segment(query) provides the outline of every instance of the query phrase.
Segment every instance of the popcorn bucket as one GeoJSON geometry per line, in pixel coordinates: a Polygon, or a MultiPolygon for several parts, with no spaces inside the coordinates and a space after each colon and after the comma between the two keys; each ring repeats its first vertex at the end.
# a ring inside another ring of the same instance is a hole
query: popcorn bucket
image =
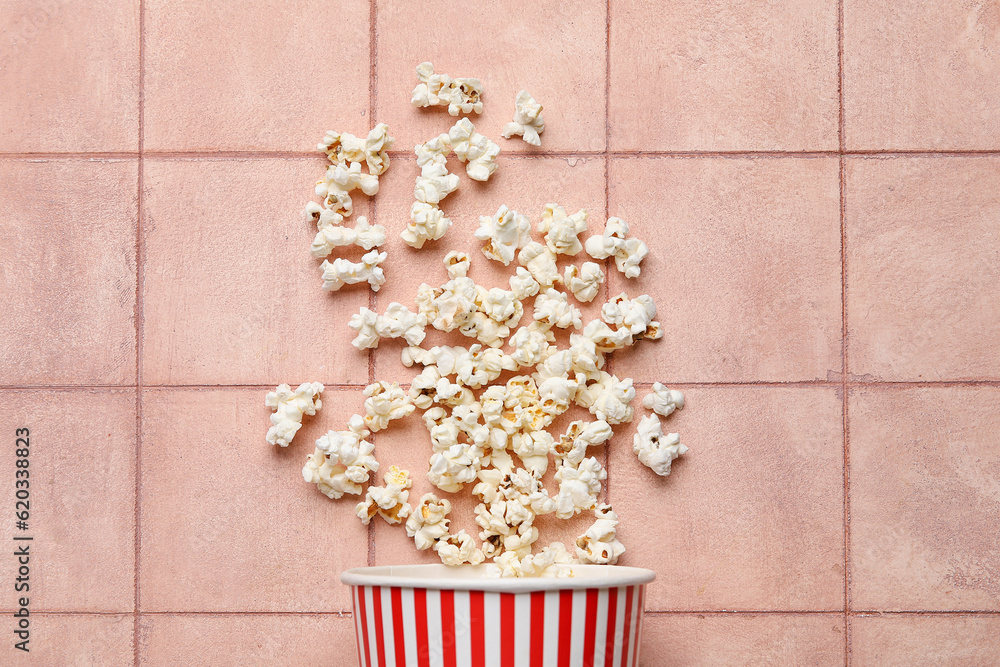
{"type": "Polygon", "coordinates": [[[361,667],[630,667],[638,665],[645,587],[656,575],[647,569],[600,565],[574,565],[572,577],[499,579],[485,577],[486,565],[453,568],[436,564],[358,568],[343,572],[341,580],[352,587],[353,609],[361,667]]]}

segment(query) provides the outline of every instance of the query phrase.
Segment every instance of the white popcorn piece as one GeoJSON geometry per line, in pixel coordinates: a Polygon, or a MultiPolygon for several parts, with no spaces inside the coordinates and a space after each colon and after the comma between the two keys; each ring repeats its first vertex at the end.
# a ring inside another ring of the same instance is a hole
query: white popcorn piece
{"type": "Polygon", "coordinates": [[[595,508],[597,504],[597,496],[601,490],[601,482],[606,479],[607,474],[600,462],[593,456],[582,460],[578,466],[562,465],[556,470],[555,480],[559,485],[559,491],[555,498],[556,504],[556,517],[563,519],[568,519],[581,512],[595,508]]]}
{"type": "Polygon", "coordinates": [[[363,256],[361,263],[355,263],[343,258],[337,258],[332,263],[326,260],[321,264],[323,283],[323,289],[330,291],[336,291],[345,285],[368,282],[372,290],[377,292],[385,281],[384,272],[380,265],[386,258],[386,252],[380,253],[376,250],[372,250],[363,256]]]}
{"type": "Polygon", "coordinates": [[[567,411],[573,402],[581,384],[579,380],[556,376],[543,379],[537,381],[541,410],[552,417],[557,416],[567,411]]]}
{"type": "Polygon", "coordinates": [[[369,434],[360,415],[354,415],[349,422],[347,431],[331,431],[317,440],[314,454],[309,456],[302,472],[306,482],[315,483],[320,491],[332,499],[337,499],[346,494],[359,495],[362,490],[361,484],[368,481],[371,473],[378,471],[379,465],[372,454],[374,449],[373,444],[363,439],[369,434]]]}
{"type": "Polygon", "coordinates": [[[447,168],[446,160],[442,155],[437,157],[421,165],[421,173],[416,179],[414,189],[414,197],[419,202],[437,205],[447,196],[458,188],[459,182],[458,175],[450,173],[447,168]]]}
{"type": "Polygon", "coordinates": [[[602,236],[594,235],[588,238],[585,245],[587,253],[595,259],[604,259],[613,255],[618,269],[627,278],[637,278],[640,274],[640,263],[649,253],[648,246],[640,240],[633,238],[628,238],[629,227],[626,222],[616,217],[611,217],[608,221],[602,236]]]}
{"type": "Polygon", "coordinates": [[[452,224],[450,219],[444,216],[443,211],[435,205],[417,201],[411,206],[410,221],[400,235],[404,242],[416,249],[422,248],[425,242],[437,240],[443,237],[452,224]]]}
{"type": "Polygon", "coordinates": [[[326,207],[346,216],[351,213],[353,205],[349,193],[356,189],[360,189],[364,194],[371,196],[378,193],[379,187],[378,176],[362,173],[360,163],[351,163],[347,166],[343,163],[328,166],[323,179],[318,182],[315,189],[315,194],[324,198],[324,203],[326,207]]]}
{"type": "Polygon", "coordinates": [[[497,168],[496,159],[500,152],[500,147],[483,135],[475,131],[474,125],[466,118],[461,118],[449,131],[449,139],[454,154],[461,162],[467,162],[466,171],[470,178],[479,181],[487,181],[497,168]]]}
{"type": "Polygon", "coordinates": [[[327,132],[323,141],[317,147],[320,151],[326,153],[333,164],[354,163],[365,162],[371,175],[377,176],[383,173],[388,169],[390,161],[387,153],[393,145],[395,140],[388,135],[388,125],[380,122],[363,140],[348,133],[327,132]]]}
{"type": "Polygon", "coordinates": [[[578,393],[577,400],[599,419],[606,421],[612,425],[631,421],[634,413],[631,401],[636,397],[632,379],[619,380],[616,376],[610,375],[602,371],[600,379],[596,382],[584,388],[578,393]]]}
{"type": "Polygon", "coordinates": [[[601,286],[605,280],[605,275],[599,264],[592,262],[584,262],[581,266],[571,265],[566,267],[563,278],[566,286],[574,295],[576,299],[582,302],[591,302],[598,294],[601,286]]]}
{"type": "Polygon", "coordinates": [[[501,205],[494,216],[479,216],[480,227],[473,233],[476,239],[487,242],[482,251],[485,257],[501,262],[506,266],[514,259],[516,251],[531,242],[531,224],[527,217],[510,209],[505,205],[501,205]]]}
{"type": "Polygon", "coordinates": [[[452,149],[450,139],[448,133],[443,133],[425,142],[415,146],[414,150],[417,160],[417,166],[422,167],[426,164],[443,160],[446,160],[452,149]]]}
{"type": "Polygon", "coordinates": [[[643,407],[665,417],[670,415],[676,410],[684,409],[684,398],[683,393],[677,390],[670,390],[661,383],[657,382],[652,385],[652,391],[643,398],[643,407]]]}
{"type": "Polygon", "coordinates": [[[420,284],[416,296],[419,312],[425,315],[430,325],[439,330],[446,332],[465,326],[477,311],[478,289],[474,282],[466,277],[457,277],[448,281],[439,288],[433,288],[426,284],[420,284]]]}
{"type": "Polygon", "coordinates": [[[358,245],[367,251],[384,244],[386,240],[385,228],[381,225],[370,225],[364,216],[359,216],[354,229],[332,225],[326,225],[319,230],[311,246],[312,257],[319,258],[327,257],[335,247],[351,245],[358,245]]]}
{"type": "Polygon", "coordinates": [[[573,215],[567,215],[564,207],[554,204],[547,204],[542,214],[542,218],[538,226],[538,231],[544,233],[547,247],[553,253],[573,256],[583,250],[583,245],[578,238],[579,234],[587,229],[587,211],[582,209],[573,215]]]}
{"type": "Polygon", "coordinates": [[[420,83],[413,90],[411,104],[418,107],[447,106],[450,116],[457,116],[461,113],[482,113],[482,83],[476,78],[453,78],[445,74],[435,74],[432,63],[424,62],[417,66],[416,71],[420,83]]]}
{"type": "Polygon", "coordinates": [[[513,136],[522,136],[524,141],[530,145],[539,146],[541,141],[539,135],[544,129],[544,120],[541,113],[543,109],[526,90],[520,90],[517,95],[515,101],[515,113],[513,121],[505,125],[502,132],[502,136],[509,139],[513,136]]]}
{"type": "Polygon", "coordinates": [[[509,343],[515,350],[510,356],[522,367],[534,366],[542,360],[549,346],[550,342],[554,341],[554,337],[547,327],[541,326],[536,322],[519,328],[510,338],[509,343]]]}
{"type": "Polygon", "coordinates": [[[477,389],[498,378],[502,371],[507,370],[513,371],[517,369],[517,363],[512,357],[501,350],[476,344],[471,346],[468,350],[458,356],[455,362],[455,369],[458,381],[463,385],[472,389],[477,389]]]}
{"type": "Polygon", "coordinates": [[[310,201],[307,202],[303,211],[303,217],[308,221],[316,223],[318,231],[330,225],[341,225],[345,216],[316,202],[310,201]]]}
{"type": "MultiPolygon", "coordinates": [[[[464,485],[475,480],[482,465],[483,451],[479,446],[462,443],[456,443],[441,451],[437,451],[432,454],[429,463],[428,480],[435,486],[445,492],[453,493],[460,492],[464,485]]],[[[439,442],[444,441],[440,434],[432,433],[432,442],[438,434],[439,442]]]]}
{"type": "Polygon", "coordinates": [[[539,284],[527,269],[521,267],[517,267],[515,275],[509,278],[509,283],[512,291],[519,300],[523,300],[535,295],[539,292],[540,288],[539,284]]]}
{"type": "Polygon", "coordinates": [[[573,371],[583,375],[589,380],[597,380],[600,376],[600,372],[604,365],[604,356],[602,352],[598,351],[596,343],[591,339],[581,334],[571,334],[569,350],[572,356],[573,371]]]}
{"type": "Polygon", "coordinates": [[[493,288],[480,294],[480,308],[489,318],[508,327],[516,325],[520,320],[523,314],[523,305],[521,301],[513,290],[504,290],[500,288],[493,288]]]}
{"type": "Polygon", "coordinates": [[[616,537],[616,528],[619,522],[617,515],[609,505],[600,505],[595,510],[595,521],[584,534],[579,537],[576,542],[576,552],[579,562],[597,564],[615,564],[620,556],[625,552],[625,548],[616,537]]]}
{"type": "Polygon", "coordinates": [[[582,325],[582,314],[580,310],[569,303],[567,295],[552,288],[549,288],[538,294],[534,302],[533,318],[537,322],[548,327],[568,328],[572,327],[578,330],[582,325]]]}
{"type": "Polygon", "coordinates": [[[451,503],[447,499],[441,500],[436,495],[430,493],[423,495],[406,522],[405,527],[408,536],[413,538],[417,549],[424,550],[434,547],[436,542],[447,537],[450,525],[450,521],[447,517],[451,510],[451,503]]]}
{"type": "Polygon", "coordinates": [[[597,351],[603,353],[609,352],[629,346],[634,342],[630,332],[627,328],[612,329],[603,321],[596,319],[588,322],[581,333],[583,337],[593,342],[597,351]]]}
{"type": "Polygon", "coordinates": [[[475,540],[462,529],[457,534],[448,536],[436,542],[434,548],[445,565],[452,566],[458,566],[466,563],[476,565],[482,563],[485,557],[482,551],[476,547],[475,540]]]}
{"type": "Polygon", "coordinates": [[[364,418],[367,426],[373,431],[378,431],[386,428],[391,420],[399,419],[407,416],[413,412],[415,407],[411,402],[407,393],[402,390],[396,382],[390,383],[386,381],[379,381],[367,386],[363,393],[367,397],[364,403],[366,414],[364,418]]]}
{"type": "Polygon", "coordinates": [[[356,513],[364,525],[368,525],[376,514],[381,515],[389,524],[399,524],[411,514],[412,509],[408,502],[409,489],[412,485],[408,471],[401,469],[394,465],[390,467],[383,479],[384,486],[369,486],[365,500],[359,503],[356,508],[356,513]]]}
{"type": "Polygon", "coordinates": [[[270,444],[286,447],[290,444],[295,434],[301,427],[302,420],[304,415],[313,415],[323,406],[319,395],[325,388],[320,382],[302,383],[293,393],[288,383],[279,385],[274,392],[269,392],[265,398],[265,406],[275,411],[270,418],[272,425],[266,434],[266,441],[270,444]]]}
{"type": "Polygon", "coordinates": [[[651,414],[640,420],[633,441],[633,450],[642,464],[648,467],[661,477],[670,475],[672,461],[687,452],[688,448],[680,442],[678,433],[670,433],[664,436],[660,420],[657,415],[651,414]]]}
{"type": "Polygon", "coordinates": [[[468,254],[460,251],[450,251],[443,260],[449,279],[466,278],[471,264],[470,258],[468,254]]]}
{"type": "Polygon", "coordinates": [[[413,312],[398,302],[392,302],[388,306],[384,315],[379,315],[374,323],[374,330],[379,338],[403,338],[409,346],[420,345],[426,335],[424,330],[427,323],[426,317],[422,314],[413,312]]]}
{"type": "Polygon", "coordinates": [[[517,260],[525,268],[542,288],[548,288],[561,281],[557,266],[555,253],[544,245],[536,241],[531,241],[518,253],[517,260]]]}
{"type": "Polygon", "coordinates": [[[602,306],[602,318],[610,324],[614,324],[628,331],[633,340],[650,339],[657,339],[662,337],[662,330],[658,322],[654,320],[657,310],[653,299],[648,295],[644,295],[631,299],[623,292],[610,300],[602,306]]]}
{"type": "Polygon", "coordinates": [[[604,419],[592,422],[574,421],[568,427],[566,432],[555,445],[553,451],[557,456],[561,456],[565,464],[576,467],[585,459],[587,448],[600,445],[612,438],[613,432],[610,425],[604,419]]]}
{"type": "Polygon", "coordinates": [[[541,477],[547,470],[549,461],[548,457],[553,448],[554,442],[552,435],[545,430],[534,430],[515,433],[510,438],[510,447],[523,463],[524,468],[536,476],[541,477]]]}
{"type": "Polygon", "coordinates": [[[377,313],[363,306],[358,313],[353,315],[349,321],[348,326],[359,334],[352,341],[352,345],[359,349],[370,349],[377,348],[379,343],[379,335],[376,327],[378,319],[377,313]]]}

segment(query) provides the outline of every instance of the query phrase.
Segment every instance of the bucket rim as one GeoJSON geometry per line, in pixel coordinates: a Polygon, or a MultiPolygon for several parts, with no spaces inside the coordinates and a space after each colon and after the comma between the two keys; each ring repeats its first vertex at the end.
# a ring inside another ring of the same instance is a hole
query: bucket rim
{"type": "Polygon", "coordinates": [[[486,576],[486,565],[452,567],[441,564],[411,564],[353,568],[345,571],[340,576],[342,583],[352,586],[373,586],[441,590],[463,590],[512,593],[537,591],[612,588],[647,584],[655,579],[656,573],[648,569],[613,565],[572,564],[573,577],[490,578],[486,576]]]}

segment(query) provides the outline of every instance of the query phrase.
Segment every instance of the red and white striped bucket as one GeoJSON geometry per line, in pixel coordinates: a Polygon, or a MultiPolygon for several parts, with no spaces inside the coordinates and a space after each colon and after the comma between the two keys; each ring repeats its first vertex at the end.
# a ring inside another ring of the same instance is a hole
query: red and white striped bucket
{"type": "Polygon", "coordinates": [[[655,572],[638,568],[592,565],[574,566],[573,578],[502,579],[485,578],[485,566],[450,568],[443,565],[414,565],[352,569],[342,573],[342,582],[351,585],[360,667],[637,667],[646,584],[654,579],[655,572]]]}

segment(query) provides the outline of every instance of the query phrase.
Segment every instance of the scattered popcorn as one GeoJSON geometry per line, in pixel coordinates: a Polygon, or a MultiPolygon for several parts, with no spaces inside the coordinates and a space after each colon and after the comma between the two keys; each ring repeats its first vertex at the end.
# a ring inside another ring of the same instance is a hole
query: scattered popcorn
{"type": "Polygon", "coordinates": [[[386,252],[380,253],[376,250],[372,250],[363,256],[361,263],[355,263],[343,258],[337,258],[332,263],[326,260],[321,265],[324,290],[336,291],[345,285],[367,282],[376,293],[385,281],[384,272],[380,265],[386,258],[386,252]]]}
{"type": "Polygon", "coordinates": [[[494,216],[479,216],[480,227],[474,233],[475,238],[487,242],[482,251],[486,257],[502,262],[506,267],[514,259],[516,251],[531,242],[531,224],[527,217],[509,209],[506,205],[501,205],[494,216]]]}
{"type": "Polygon", "coordinates": [[[409,493],[407,490],[413,485],[408,472],[392,465],[383,479],[384,486],[370,486],[365,499],[356,506],[356,513],[364,525],[368,525],[373,517],[379,513],[389,524],[399,524],[411,514],[412,508],[407,502],[409,493]]]}
{"type": "Polygon", "coordinates": [[[605,276],[599,264],[592,262],[584,262],[581,266],[571,265],[566,267],[563,278],[565,285],[574,295],[576,299],[582,302],[590,302],[596,297],[601,286],[605,280],[605,276]]]}
{"type": "Polygon", "coordinates": [[[615,535],[618,518],[609,505],[600,505],[595,510],[595,522],[576,542],[576,552],[579,562],[599,564],[615,564],[625,550],[624,546],[618,541],[615,535]]]}
{"type": "Polygon", "coordinates": [[[378,431],[384,429],[388,426],[389,421],[406,417],[414,411],[415,407],[410,401],[408,394],[401,389],[398,384],[394,382],[379,381],[365,387],[364,394],[367,398],[364,403],[366,414],[364,418],[366,425],[373,431],[378,431]]]}
{"type": "Polygon", "coordinates": [[[684,405],[684,397],[681,391],[668,389],[661,383],[657,382],[653,384],[652,391],[643,398],[643,406],[647,409],[652,410],[658,414],[665,417],[670,415],[676,410],[683,409],[684,405]]]}
{"type": "Polygon", "coordinates": [[[320,258],[327,257],[337,246],[357,245],[366,250],[385,244],[386,239],[385,228],[380,225],[370,225],[364,216],[359,216],[358,220],[354,229],[332,225],[326,225],[319,230],[312,244],[311,251],[313,257],[320,258]]]}
{"type": "Polygon", "coordinates": [[[564,207],[553,204],[547,204],[543,212],[541,221],[538,227],[538,231],[544,233],[547,247],[554,254],[577,255],[583,248],[583,244],[578,240],[578,235],[587,230],[587,211],[582,209],[571,216],[567,215],[564,207]]]}
{"type": "Polygon", "coordinates": [[[441,500],[432,493],[423,495],[406,522],[405,527],[408,536],[414,539],[415,544],[418,550],[424,550],[434,547],[437,541],[448,537],[450,521],[447,517],[451,510],[451,504],[447,499],[441,500]]]}
{"type": "Polygon", "coordinates": [[[633,450],[642,464],[650,468],[660,476],[669,476],[672,461],[687,452],[688,448],[680,442],[678,433],[671,433],[664,436],[660,420],[654,413],[640,420],[636,433],[633,438],[633,450]]]}
{"type": "Polygon", "coordinates": [[[420,82],[413,91],[411,104],[418,107],[447,106],[450,116],[457,116],[461,113],[482,113],[482,83],[476,78],[453,78],[445,74],[435,74],[432,63],[424,62],[417,66],[416,71],[420,82]]]}
{"type": "Polygon", "coordinates": [[[449,138],[453,152],[460,161],[467,162],[466,171],[470,178],[479,181],[485,181],[497,170],[496,158],[500,152],[500,147],[483,135],[476,132],[473,124],[466,118],[462,118],[449,130],[449,138]]]}
{"type": "MultiPolygon", "coordinates": [[[[599,263],[588,261],[559,270],[558,255],[574,256],[584,250],[595,259],[613,258],[626,279],[637,277],[649,247],[628,235],[629,226],[619,218],[609,218],[603,234],[579,239],[587,229],[587,211],[568,214],[562,206],[547,204],[536,229],[543,239],[533,240],[530,219],[502,205],[493,216],[481,215],[475,234],[486,257],[508,266],[516,259],[508,289],[479,285],[470,276],[470,255],[453,249],[443,257],[448,279],[438,287],[423,282],[416,289],[415,310],[393,301],[382,314],[364,306],[349,320],[357,349],[375,349],[383,338],[404,338],[400,359],[405,367],[421,366],[406,390],[394,382],[378,381],[366,386],[363,414],[351,416],[345,431],[330,431],[318,439],[303,468],[303,478],[332,499],[367,492],[355,511],[366,526],[377,513],[391,524],[403,524],[419,550],[433,549],[447,566],[493,561],[486,573],[493,577],[572,576],[575,562],[613,564],[625,550],[616,537],[617,514],[598,501],[607,473],[590,449],[610,442],[616,425],[633,420],[634,381],[605,372],[606,354],[663,335],[652,297],[621,294],[603,304],[600,318],[586,322],[568,295],[586,304],[596,298],[607,278],[599,263]],[[439,490],[452,494],[469,486],[479,503],[474,510],[479,539],[463,531],[450,533],[452,502],[428,492],[413,509],[409,504],[410,473],[393,465],[384,475],[382,486],[373,486],[372,477],[380,468],[368,436],[419,410],[431,447],[427,478],[439,490]],[[593,510],[595,522],[577,539],[573,553],[558,541],[540,549],[537,517],[551,513],[564,520],[593,510]],[[428,326],[474,339],[469,345],[422,346],[428,326]],[[575,405],[591,411],[594,421],[572,421],[560,436],[549,428],[575,405]],[[552,464],[557,491],[552,495],[542,480],[552,464]],[[529,324],[519,326],[530,306],[529,324]]],[[[338,246],[360,245],[366,252],[358,264],[339,257],[322,262],[324,289],[335,291],[348,284],[368,282],[374,292],[384,283],[385,229],[360,216],[352,229],[342,224],[353,212],[352,192],[377,194],[393,142],[384,123],[364,137],[329,131],[319,147],[332,161],[315,190],[322,201],[306,203],[303,215],[318,226],[311,253],[318,259],[329,257],[338,246]]],[[[452,225],[439,204],[459,186],[459,176],[448,172],[448,157],[454,153],[474,180],[486,181],[495,172],[500,148],[463,117],[446,132],[413,147],[419,169],[409,221],[400,237],[414,249],[443,238],[452,225]]],[[[417,106],[446,106],[452,116],[482,111],[480,81],[435,74],[431,63],[422,63],[412,101],[417,106]]],[[[267,441],[287,447],[305,415],[320,409],[321,383],[306,383],[294,392],[285,384],[267,395],[266,404],[275,410],[267,441]]],[[[671,462],[687,450],[676,433],[664,435],[657,415],[643,417],[632,440],[638,460],[661,475],[669,474],[671,462]]],[[[504,137],[521,136],[528,143],[539,146],[543,108],[525,91],[518,92],[514,121],[503,128],[504,137]]],[[[684,395],[656,383],[642,405],[664,416],[684,407],[684,395]]]]}
{"type": "Polygon", "coordinates": [[[647,245],[638,239],[628,238],[629,226],[621,218],[611,217],[608,221],[602,236],[593,235],[587,239],[585,247],[588,254],[595,259],[604,259],[614,255],[617,268],[628,278],[635,278],[639,276],[641,270],[639,265],[649,252],[647,245]]]}
{"type": "Polygon", "coordinates": [[[515,101],[515,113],[513,121],[505,125],[502,132],[502,136],[509,139],[513,136],[522,136],[524,141],[530,145],[539,146],[541,141],[539,135],[544,129],[544,120],[541,114],[543,107],[535,101],[533,97],[524,90],[520,90],[517,95],[515,101]]]}
{"type": "Polygon", "coordinates": [[[425,242],[429,240],[433,241],[442,238],[451,225],[451,220],[445,216],[442,210],[435,205],[417,201],[411,206],[410,222],[400,235],[406,244],[416,249],[422,248],[425,242]]]}
{"type": "Polygon", "coordinates": [[[265,406],[275,411],[271,416],[272,427],[268,431],[266,437],[267,442],[271,444],[286,447],[290,444],[295,434],[301,427],[303,415],[315,415],[322,405],[319,395],[325,388],[320,382],[302,383],[293,393],[288,383],[279,385],[274,392],[269,392],[265,399],[265,406]]]}

